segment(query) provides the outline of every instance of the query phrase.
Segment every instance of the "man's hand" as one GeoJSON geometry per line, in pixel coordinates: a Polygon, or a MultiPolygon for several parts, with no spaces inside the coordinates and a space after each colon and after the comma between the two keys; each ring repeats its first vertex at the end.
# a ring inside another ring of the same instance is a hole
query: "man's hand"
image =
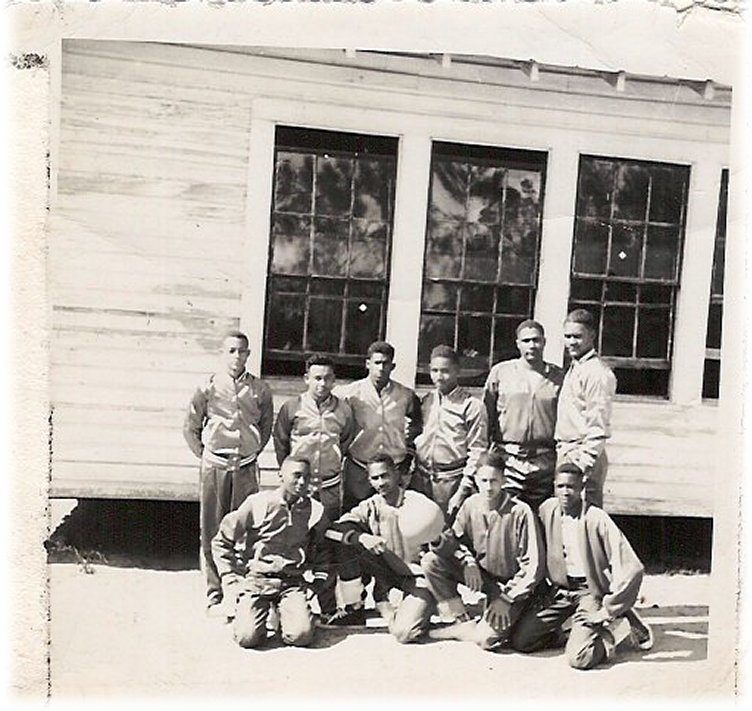
{"type": "Polygon", "coordinates": [[[365,533],[361,533],[356,540],[368,551],[374,554],[379,555],[383,553],[386,548],[386,541],[379,536],[365,533]]]}
{"type": "Polygon", "coordinates": [[[580,609],[576,611],[573,617],[573,621],[584,626],[593,628],[602,626],[606,624],[611,620],[604,608],[596,610],[580,609]]]}
{"type": "Polygon", "coordinates": [[[464,566],[464,583],[472,592],[480,592],[482,588],[483,582],[479,566],[475,562],[464,566]]]}
{"type": "Polygon", "coordinates": [[[485,615],[486,619],[491,626],[497,631],[502,633],[507,631],[511,624],[510,614],[511,604],[502,598],[497,598],[487,605],[485,615]]]}

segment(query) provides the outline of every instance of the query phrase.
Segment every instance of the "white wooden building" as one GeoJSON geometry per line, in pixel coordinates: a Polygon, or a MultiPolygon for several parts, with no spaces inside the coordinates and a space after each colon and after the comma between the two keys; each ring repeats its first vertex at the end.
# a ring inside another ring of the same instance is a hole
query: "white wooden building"
{"type": "Polygon", "coordinates": [[[547,359],[562,363],[562,321],[570,304],[586,305],[601,319],[601,347],[619,376],[605,505],[610,512],[711,517],[721,316],[731,88],[713,77],[703,80],[559,66],[481,56],[363,51],[265,49],[67,39],[63,42],[56,187],[50,214],[49,279],[51,306],[52,496],[197,499],[197,464],[181,437],[183,412],[195,383],[214,368],[223,331],[238,326],[251,336],[250,370],[269,378],[277,403],[303,386],[297,375],[306,351],[325,350],[338,360],[340,380],[357,377],[367,341],[383,336],[397,347],[397,380],[424,384],[425,352],[441,341],[458,346],[468,382],[479,383],[493,360],[514,355],[510,332],[516,322],[531,315],[547,326],[547,359]]]}

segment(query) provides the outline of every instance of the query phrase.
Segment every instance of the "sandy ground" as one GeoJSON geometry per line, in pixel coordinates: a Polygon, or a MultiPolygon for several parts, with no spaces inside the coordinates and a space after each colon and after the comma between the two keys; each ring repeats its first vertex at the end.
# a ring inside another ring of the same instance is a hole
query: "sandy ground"
{"type": "Polygon", "coordinates": [[[514,692],[527,697],[558,695],[576,696],[649,694],[696,695],[709,690],[707,653],[710,582],[708,575],[647,576],[643,586],[642,612],[654,627],[656,642],[652,652],[623,651],[610,667],[581,673],[569,668],[561,651],[547,651],[529,657],[508,652],[486,653],[468,643],[445,641],[402,646],[377,626],[355,631],[321,630],[312,649],[287,649],[275,638],[262,650],[243,650],[234,644],[229,626],[204,614],[202,577],[198,570],[169,571],[56,562],[49,566],[51,601],[51,690],[53,699],[132,695],[265,694],[332,696],[422,695],[446,697],[514,692]]]}

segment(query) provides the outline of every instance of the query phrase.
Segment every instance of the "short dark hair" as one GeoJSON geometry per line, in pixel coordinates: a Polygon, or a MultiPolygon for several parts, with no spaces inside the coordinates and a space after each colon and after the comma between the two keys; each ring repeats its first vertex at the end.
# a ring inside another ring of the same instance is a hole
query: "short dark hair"
{"type": "Polygon", "coordinates": [[[539,322],[533,319],[525,319],[516,326],[515,332],[515,336],[518,337],[520,333],[523,329],[530,328],[535,329],[539,332],[541,336],[545,337],[545,331],[543,325],[539,322]]]}
{"type": "Polygon", "coordinates": [[[584,478],[584,474],[581,468],[575,464],[571,462],[566,462],[559,465],[556,469],[556,474],[563,473],[572,474],[577,476],[578,478],[583,479],[584,478]]]}
{"type": "Polygon", "coordinates": [[[247,349],[249,346],[249,340],[247,335],[243,332],[239,330],[235,329],[231,329],[226,332],[223,338],[223,341],[229,338],[234,338],[242,340],[245,342],[247,349]]]}
{"type": "Polygon", "coordinates": [[[391,344],[385,341],[375,341],[368,346],[367,353],[367,358],[369,358],[376,353],[385,355],[389,360],[394,361],[395,355],[395,349],[391,344]]]}
{"type": "Polygon", "coordinates": [[[460,362],[457,351],[448,345],[442,344],[434,347],[430,354],[430,360],[437,358],[446,358],[458,366],[460,362]]]}
{"type": "Polygon", "coordinates": [[[597,326],[593,314],[585,309],[576,309],[570,312],[569,312],[565,319],[564,323],[577,323],[584,326],[594,333],[597,331],[597,326]]]}
{"type": "Polygon", "coordinates": [[[505,467],[504,457],[501,451],[495,450],[485,450],[480,455],[477,462],[477,468],[484,466],[489,466],[503,471],[505,467]]]}
{"type": "Polygon", "coordinates": [[[311,463],[309,459],[301,455],[291,453],[283,460],[280,466],[280,471],[287,461],[293,462],[304,463],[307,467],[310,473],[311,463]]]}
{"type": "Polygon", "coordinates": [[[318,353],[314,353],[308,357],[305,363],[305,369],[307,373],[310,370],[311,366],[317,365],[322,366],[329,366],[334,370],[334,363],[330,356],[318,353]]]}
{"type": "Polygon", "coordinates": [[[368,465],[376,463],[385,463],[391,468],[389,469],[394,469],[396,465],[392,456],[385,452],[377,452],[368,459],[367,464],[368,465]]]}

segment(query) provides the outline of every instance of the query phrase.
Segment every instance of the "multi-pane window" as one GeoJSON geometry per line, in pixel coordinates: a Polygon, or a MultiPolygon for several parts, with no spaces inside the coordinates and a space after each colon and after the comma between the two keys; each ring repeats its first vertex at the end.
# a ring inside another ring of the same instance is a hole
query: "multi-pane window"
{"type": "Polygon", "coordinates": [[[723,304],[723,289],[725,249],[727,218],[728,184],[728,170],[723,170],[721,181],[716,228],[715,243],[707,328],[703,384],[703,398],[717,399],[719,395],[721,356],[721,343],[723,304]]]}
{"type": "Polygon", "coordinates": [[[276,136],[275,167],[265,328],[264,373],[298,373],[305,358],[312,352],[326,353],[345,367],[337,371],[346,376],[347,365],[361,364],[369,343],[384,336],[391,243],[397,144],[395,139],[314,130],[277,127],[276,136]]]}
{"type": "Polygon", "coordinates": [[[516,356],[514,331],[517,324],[532,314],[537,278],[546,154],[440,143],[435,143],[433,147],[422,295],[419,346],[419,381],[425,382],[431,348],[439,344],[452,345],[460,354],[463,374],[470,382],[483,380],[493,362],[516,356]]]}
{"type": "Polygon", "coordinates": [[[570,309],[584,308],[593,313],[599,325],[598,349],[616,371],[619,393],[667,396],[671,363],[672,338],[684,232],[689,173],[689,167],[629,160],[583,156],[580,161],[573,255],[571,264],[570,309]]]}

